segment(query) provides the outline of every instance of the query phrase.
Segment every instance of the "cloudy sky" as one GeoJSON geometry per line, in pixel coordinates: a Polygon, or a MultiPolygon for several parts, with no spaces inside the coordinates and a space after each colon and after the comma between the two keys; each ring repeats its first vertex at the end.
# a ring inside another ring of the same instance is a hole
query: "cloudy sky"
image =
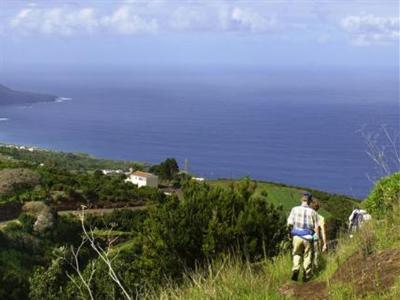
{"type": "Polygon", "coordinates": [[[100,64],[131,65],[139,64],[164,65],[208,65],[219,64],[223,65],[300,66],[312,65],[317,66],[398,66],[400,28],[398,1],[376,0],[256,0],[248,1],[226,0],[141,0],[113,1],[109,0],[77,1],[45,0],[39,1],[0,0],[0,45],[1,65],[5,68],[26,64],[56,65],[60,64],[81,65],[100,64]]]}

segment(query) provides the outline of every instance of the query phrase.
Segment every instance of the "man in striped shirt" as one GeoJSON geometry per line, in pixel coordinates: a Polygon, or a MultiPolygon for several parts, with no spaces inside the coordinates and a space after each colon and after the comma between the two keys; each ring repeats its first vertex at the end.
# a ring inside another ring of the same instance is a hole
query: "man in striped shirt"
{"type": "Polygon", "coordinates": [[[301,205],[293,208],[292,209],[288,218],[288,224],[291,234],[293,245],[293,257],[292,280],[297,281],[301,266],[302,260],[304,272],[303,280],[307,281],[310,279],[312,271],[312,257],[313,237],[314,233],[318,232],[318,215],[309,205],[312,200],[312,195],[308,193],[304,193],[301,199],[301,205]]]}

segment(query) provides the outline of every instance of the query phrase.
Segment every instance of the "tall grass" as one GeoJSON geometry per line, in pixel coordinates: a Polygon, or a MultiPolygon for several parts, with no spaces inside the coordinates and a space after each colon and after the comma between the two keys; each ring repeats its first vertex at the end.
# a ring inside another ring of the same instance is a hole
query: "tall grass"
{"type": "MultiPolygon", "coordinates": [[[[281,288],[290,283],[291,267],[291,256],[287,253],[279,256],[272,260],[265,260],[256,264],[245,262],[234,256],[227,256],[211,263],[208,268],[187,273],[182,283],[178,285],[172,283],[159,291],[147,294],[147,299],[174,299],[178,300],[205,299],[290,299],[289,295],[284,297],[280,292],[281,288]]],[[[338,246],[335,251],[325,255],[324,270],[317,275],[314,280],[326,283],[328,293],[331,299],[359,299],[350,283],[344,283],[332,282],[332,277],[348,258],[360,251],[366,255],[378,251],[387,249],[400,248],[400,209],[396,209],[389,221],[373,221],[361,230],[351,238],[346,233],[340,237],[338,246]]],[[[362,299],[400,299],[400,277],[393,287],[385,290],[378,294],[368,294],[362,299]]]]}
{"type": "Polygon", "coordinates": [[[198,270],[194,272],[186,274],[182,284],[178,286],[172,284],[166,287],[161,292],[146,295],[148,299],[186,299],[184,300],[199,299],[281,299],[278,290],[281,285],[285,282],[290,275],[291,263],[290,255],[283,255],[278,257],[273,260],[266,260],[256,264],[241,261],[239,258],[230,255],[220,259],[211,264],[204,270],[198,270]]]}

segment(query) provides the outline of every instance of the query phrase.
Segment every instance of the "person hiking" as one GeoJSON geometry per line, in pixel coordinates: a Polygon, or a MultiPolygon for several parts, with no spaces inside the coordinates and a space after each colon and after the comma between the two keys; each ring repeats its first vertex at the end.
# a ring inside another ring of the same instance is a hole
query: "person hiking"
{"type": "Polygon", "coordinates": [[[301,199],[301,205],[293,208],[292,209],[288,218],[287,222],[291,235],[293,250],[292,280],[297,281],[302,263],[304,268],[303,281],[306,282],[311,278],[312,272],[312,247],[313,235],[318,232],[318,216],[316,211],[309,206],[312,200],[312,195],[309,193],[304,193],[301,199]]]}
{"type": "Polygon", "coordinates": [[[359,209],[357,208],[353,210],[353,211],[349,217],[349,229],[350,237],[352,237],[352,234],[350,233],[353,233],[359,230],[363,223],[370,221],[372,218],[370,214],[365,210],[359,209]]]}
{"type": "Polygon", "coordinates": [[[314,233],[313,238],[313,272],[319,271],[318,270],[320,266],[321,252],[323,252],[327,251],[327,239],[325,219],[322,215],[318,213],[320,206],[317,200],[313,199],[310,205],[312,209],[313,209],[317,212],[318,222],[318,231],[314,233]]]}
{"type": "Polygon", "coordinates": [[[360,209],[356,209],[358,208],[354,209],[349,217],[349,232],[351,233],[357,231],[361,222],[362,216],[361,212],[360,214],[360,209]]]}

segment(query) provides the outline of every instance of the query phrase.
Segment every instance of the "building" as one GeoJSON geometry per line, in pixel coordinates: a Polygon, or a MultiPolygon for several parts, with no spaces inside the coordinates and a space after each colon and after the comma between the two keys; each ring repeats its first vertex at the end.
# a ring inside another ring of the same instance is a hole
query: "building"
{"type": "Polygon", "coordinates": [[[101,171],[103,172],[102,173],[105,175],[121,174],[125,173],[122,171],[124,170],[119,170],[119,169],[117,170],[105,169],[101,171]]]}
{"type": "Polygon", "coordinates": [[[193,177],[192,180],[199,182],[204,182],[205,180],[205,178],[199,177],[193,177]]]}
{"type": "Polygon", "coordinates": [[[135,173],[130,174],[126,180],[127,182],[131,182],[139,187],[146,186],[154,187],[158,187],[158,176],[155,175],[150,173],[139,171],[133,172],[135,173]]]}

